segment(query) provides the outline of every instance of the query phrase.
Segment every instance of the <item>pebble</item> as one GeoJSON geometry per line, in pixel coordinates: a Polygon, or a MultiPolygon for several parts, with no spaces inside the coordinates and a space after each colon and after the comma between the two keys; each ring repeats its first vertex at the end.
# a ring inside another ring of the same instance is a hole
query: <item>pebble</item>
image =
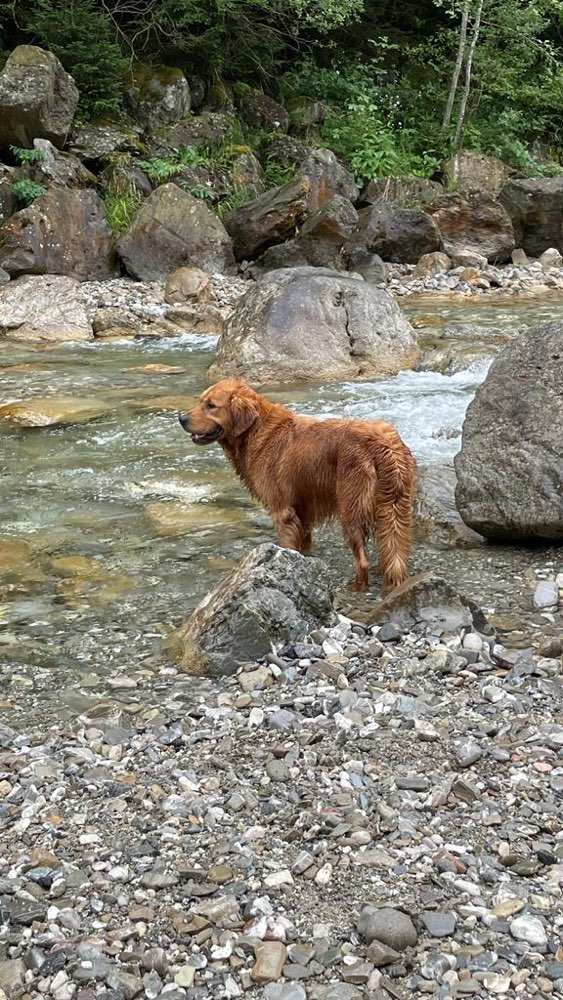
{"type": "MultiPolygon", "coordinates": [[[[461,625],[439,630],[424,618],[408,629],[393,623],[371,629],[341,616],[313,636],[276,649],[262,662],[244,664],[235,676],[210,680],[164,674],[162,705],[156,715],[91,713],[43,730],[39,721],[24,732],[0,724],[0,924],[0,989],[21,997],[53,996],[54,1000],[125,1000],[196,1000],[262,996],[267,1000],[392,1000],[413,995],[448,996],[557,996],[563,980],[559,894],[563,859],[559,822],[563,729],[558,718],[562,692],[556,615],[543,632],[520,628],[513,647],[510,632],[489,640],[461,625]],[[176,694],[174,711],[166,707],[168,684],[176,694]]],[[[554,575],[556,566],[545,566],[542,581],[554,575]]]]}

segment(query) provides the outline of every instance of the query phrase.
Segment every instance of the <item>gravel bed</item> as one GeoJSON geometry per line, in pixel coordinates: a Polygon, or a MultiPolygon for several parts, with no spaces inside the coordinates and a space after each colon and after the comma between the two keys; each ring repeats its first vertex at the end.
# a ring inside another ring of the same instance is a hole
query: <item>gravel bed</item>
{"type": "MultiPolygon", "coordinates": [[[[85,718],[23,733],[0,727],[0,997],[104,1000],[259,997],[269,1000],[350,1000],[419,997],[563,997],[563,835],[561,817],[563,782],[563,641],[560,635],[537,633],[534,646],[514,649],[501,645],[482,617],[450,634],[423,618],[406,630],[392,623],[372,627],[339,615],[334,624],[206,686],[206,692],[179,718],[164,712],[138,728],[121,728],[85,718]]],[[[558,576],[544,611],[549,627],[561,622],[563,577],[558,576]]]]}

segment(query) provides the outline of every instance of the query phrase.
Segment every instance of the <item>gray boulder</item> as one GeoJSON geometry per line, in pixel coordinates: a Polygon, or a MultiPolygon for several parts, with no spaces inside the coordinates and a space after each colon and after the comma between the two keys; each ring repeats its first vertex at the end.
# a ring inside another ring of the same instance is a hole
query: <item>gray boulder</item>
{"type": "Polygon", "coordinates": [[[106,222],[104,202],[95,191],[53,187],[26,208],[18,212],[0,227],[0,264],[13,278],[25,274],[63,274],[83,280],[104,280],[117,274],[111,234],[106,222]]]}
{"type": "Polygon", "coordinates": [[[256,262],[256,266],[265,270],[286,267],[304,266],[308,265],[339,269],[343,269],[343,249],[356,229],[358,218],[358,214],[349,200],[339,195],[334,195],[317,211],[312,213],[305,221],[296,237],[283,243],[269,248],[256,262]]]}
{"type": "Polygon", "coordinates": [[[259,90],[243,84],[234,85],[234,100],[238,115],[253,131],[261,131],[269,133],[276,132],[287,133],[289,125],[289,115],[285,108],[273,99],[259,90]]]}
{"type": "Polygon", "coordinates": [[[293,236],[297,228],[305,218],[309,207],[310,182],[306,177],[299,175],[286,183],[267,191],[257,198],[246,202],[225,216],[225,226],[233,241],[233,250],[237,260],[254,259],[269,247],[283,242],[293,236]]]}
{"type": "Polygon", "coordinates": [[[302,267],[271,271],[254,284],[240,299],[219,342],[217,356],[208,373],[211,382],[222,376],[238,374],[260,383],[353,379],[386,376],[416,365],[420,356],[415,332],[390,294],[359,279],[323,268],[302,267]]]}
{"type": "Polygon", "coordinates": [[[441,245],[439,229],[430,216],[421,210],[402,208],[393,204],[380,203],[360,210],[358,228],[351,242],[351,248],[360,248],[376,253],[385,261],[393,263],[415,263],[425,254],[438,251],[441,245]]]}
{"type": "Polygon", "coordinates": [[[79,95],[73,80],[53,53],[35,46],[20,45],[11,53],[0,75],[0,148],[6,148],[11,144],[30,148],[35,138],[47,138],[60,149],[64,145],[71,127],[79,95]]]}
{"type": "Polygon", "coordinates": [[[415,501],[413,525],[415,538],[426,541],[434,547],[440,549],[476,547],[483,542],[483,538],[466,525],[462,520],[455,504],[456,477],[453,464],[418,466],[418,489],[415,501]]]}
{"type": "Polygon", "coordinates": [[[0,335],[10,339],[34,342],[59,342],[79,340],[89,340],[93,338],[92,325],[88,318],[79,281],[68,276],[24,276],[0,288],[0,335]]]}
{"type": "Polygon", "coordinates": [[[133,115],[143,127],[150,130],[179,121],[189,114],[191,106],[190,87],[183,73],[179,68],[159,65],[136,64],[133,68],[130,82],[126,89],[126,98],[133,115]]]}
{"type": "Polygon", "coordinates": [[[456,504],[465,523],[488,539],[527,542],[539,539],[560,542],[563,538],[563,321],[553,321],[526,330],[509,343],[494,360],[486,378],[468,409],[463,428],[461,450],[454,460],[457,479],[456,504]]]}
{"type": "Polygon", "coordinates": [[[447,194],[426,206],[425,211],[431,216],[441,233],[444,251],[451,256],[464,252],[476,253],[486,257],[489,262],[502,263],[508,260],[515,245],[513,226],[507,213],[500,203],[487,194],[470,192],[463,195],[455,192],[447,194]]]}
{"type": "Polygon", "coordinates": [[[539,257],[546,249],[555,248],[563,253],[563,176],[508,181],[500,191],[499,200],[511,219],[514,231],[516,245],[524,250],[526,254],[532,257],[539,257]]]}
{"type": "Polygon", "coordinates": [[[496,198],[504,184],[516,172],[498,158],[472,150],[460,149],[450,158],[442,164],[442,170],[450,186],[466,191],[484,192],[496,198]]]}
{"type": "Polygon", "coordinates": [[[332,609],[333,598],[328,570],[324,563],[315,558],[306,558],[294,551],[281,548],[273,544],[263,544],[251,551],[200,604],[172,639],[172,649],[181,669],[189,673],[218,675],[235,673],[239,662],[259,659],[270,652],[272,642],[286,642],[300,638],[329,619],[332,609]]]}
{"type": "Polygon", "coordinates": [[[389,176],[373,179],[368,182],[362,192],[360,198],[361,206],[385,203],[391,203],[403,208],[422,208],[429,202],[434,200],[444,193],[444,188],[440,183],[424,178],[412,176],[389,176]]]}
{"type": "Polygon", "coordinates": [[[172,182],[158,188],[143,202],[129,229],[118,242],[117,250],[129,274],[141,280],[164,280],[173,271],[182,266],[198,267],[211,272],[227,272],[235,268],[230,238],[219,218],[199,199],[194,197],[172,182]]]}
{"type": "Polygon", "coordinates": [[[332,196],[337,195],[353,203],[358,199],[359,191],[353,176],[340,162],[331,150],[325,148],[313,149],[300,163],[296,173],[307,178],[310,184],[309,205],[309,212],[315,212],[324,205],[332,196]]]}

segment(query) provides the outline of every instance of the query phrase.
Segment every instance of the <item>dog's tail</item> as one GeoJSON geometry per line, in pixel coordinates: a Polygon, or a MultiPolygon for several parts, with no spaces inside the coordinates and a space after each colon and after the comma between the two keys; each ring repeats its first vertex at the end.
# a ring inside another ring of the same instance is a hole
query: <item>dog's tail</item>
{"type": "Polygon", "coordinates": [[[410,451],[393,427],[386,425],[384,433],[373,442],[373,458],[377,479],[377,496],[374,514],[380,568],[386,589],[391,589],[403,583],[407,576],[409,554],[411,545],[413,508],[416,486],[416,462],[410,451]]]}

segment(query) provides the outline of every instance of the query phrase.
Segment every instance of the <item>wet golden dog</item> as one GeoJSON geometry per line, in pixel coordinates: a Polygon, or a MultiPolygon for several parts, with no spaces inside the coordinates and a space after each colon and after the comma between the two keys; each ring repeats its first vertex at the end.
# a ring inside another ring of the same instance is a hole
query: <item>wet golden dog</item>
{"type": "Polygon", "coordinates": [[[197,407],[179,416],[181,424],[198,446],[219,443],[250,493],[266,507],[274,523],[281,545],[305,553],[311,549],[313,526],[337,517],[355,560],[354,586],[363,591],[368,585],[367,540],[375,533],[379,555],[379,568],[386,588],[394,588],[406,579],[411,539],[412,511],[416,477],[416,462],[393,426],[382,420],[333,419],[321,420],[299,415],[255,392],[241,379],[226,379],[215,384],[204,392],[197,407]]]}

